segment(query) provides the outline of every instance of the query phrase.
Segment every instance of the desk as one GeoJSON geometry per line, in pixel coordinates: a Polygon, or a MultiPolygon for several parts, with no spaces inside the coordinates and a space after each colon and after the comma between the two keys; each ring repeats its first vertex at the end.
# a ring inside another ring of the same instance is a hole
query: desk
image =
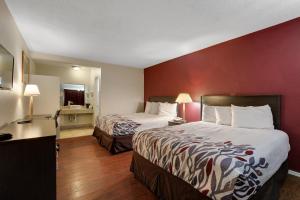
{"type": "Polygon", "coordinates": [[[13,138],[10,140],[0,142],[0,199],[15,200],[23,199],[42,200],[56,200],[56,137],[55,120],[44,118],[38,119],[33,119],[32,123],[24,124],[11,123],[1,129],[0,130],[1,133],[8,132],[12,134],[13,138]]]}

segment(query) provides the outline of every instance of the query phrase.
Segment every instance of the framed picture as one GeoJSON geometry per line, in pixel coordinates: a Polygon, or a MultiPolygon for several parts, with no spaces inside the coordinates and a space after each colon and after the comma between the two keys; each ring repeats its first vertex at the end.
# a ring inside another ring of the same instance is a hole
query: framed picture
{"type": "Polygon", "coordinates": [[[22,81],[25,85],[26,84],[30,82],[30,60],[28,56],[26,55],[24,51],[22,51],[22,81]]]}

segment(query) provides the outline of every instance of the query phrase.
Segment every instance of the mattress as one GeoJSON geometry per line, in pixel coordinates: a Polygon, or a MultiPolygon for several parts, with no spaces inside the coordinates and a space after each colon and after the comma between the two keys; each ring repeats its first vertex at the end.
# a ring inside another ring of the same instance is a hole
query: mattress
{"type": "Polygon", "coordinates": [[[186,182],[203,194],[212,199],[248,199],[256,193],[276,172],[287,158],[290,147],[287,134],[279,130],[253,129],[236,128],[204,122],[194,122],[177,126],[161,128],[149,129],[138,133],[133,136],[133,147],[134,151],[147,160],[186,182]]]}

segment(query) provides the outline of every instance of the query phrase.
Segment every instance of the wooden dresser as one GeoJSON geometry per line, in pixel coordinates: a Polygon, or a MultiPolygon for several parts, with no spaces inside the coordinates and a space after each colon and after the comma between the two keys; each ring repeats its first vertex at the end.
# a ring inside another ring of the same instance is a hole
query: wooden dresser
{"type": "Polygon", "coordinates": [[[0,199],[11,200],[18,200],[22,199],[35,200],[56,200],[56,136],[55,121],[52,119],[35,119],[31,122],[33,123],[23,124],[12,123],[1,129],[0,133],[8,132],[12,134],[13,138],[10,140],[0,142],[0,199]]]}

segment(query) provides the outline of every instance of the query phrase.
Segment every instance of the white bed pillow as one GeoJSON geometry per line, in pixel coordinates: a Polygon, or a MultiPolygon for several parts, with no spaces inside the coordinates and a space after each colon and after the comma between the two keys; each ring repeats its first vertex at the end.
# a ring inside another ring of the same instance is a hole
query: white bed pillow
{"type": "Polygon", "coordinates": [[[274,129],[273,118],[270,106],[268,105],[255,107],[251,106],[246,107],[242,107],[231,105],[232,111],[232,126],[234,127],[245,128],[266,129],[274,129]]]}
{"type": "Polygon", "coordinates": [[[216,117],[215,110],[215,106],[210,106],[203,104],[202,113],[202,121],[207,122],[211,122],[216,123],[216,117]]]}
{"type": "Polygon", "coordinates": [[[149,114],[156,114],[157,115],[159,111],[159,103],[157,102],[151,102],[151,108],[149,114]]]}
{"type": "Polygon", "coordinates": [[[177,103],[159,103],[159,110],[158,114],[164,116],[169,116],[176,117],[177,115],[177,103]]]}
{"type": "Polygon", "coordinates": [[[231,107],[229,106],[216,106],[215,109],[216,120],[216,124],[223,125],[231,125],[232,117],[231,111],[231,107]]]}
{"type": "Polygon", "coordinates": [[[152,102],[147,101],[146,104],[145,109],[145,113],[150,114],[152,103],[152,102]]]}

